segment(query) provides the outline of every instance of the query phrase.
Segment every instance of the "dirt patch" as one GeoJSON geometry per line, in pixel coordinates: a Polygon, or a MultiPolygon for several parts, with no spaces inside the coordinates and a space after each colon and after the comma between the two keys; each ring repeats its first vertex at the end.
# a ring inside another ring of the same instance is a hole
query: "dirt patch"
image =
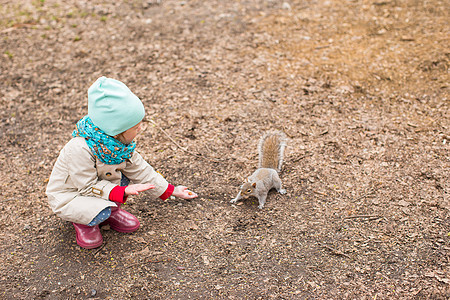
{"type": "Polygon", "coordinates": [[[450,296],[449,147],[449,47],[448,8],[445,1],[187,1],[74,1],[0,1],[0,119],[0,174],[2,178],[0,193],[0,271],[1,297],[7,299],[172,299],[293,299],[314,298],[445,299],[450,296]],[[173,184],[186,184],[201,196],[190,202],[182,200],[157,201],[143,195],[130,199],[125,207],[140,219],[142,226],[135,234],[122,234],[103,228],[105,243],[100,249],[84,250],[76,245],[74,228],[51,213],[44,193],[46,182],[60,149],[69,139],[75,123],[87,112],[87,88],[101,75],[123,80],[144,102],[149,123],[137,142],[140,153],[173,184]],[[281,129],[290,137],[281,178],[288,194],[271,193],[263,210],[258,210],[256,199],[230,205],[243,179],[251,174],[257,165],[257,141],[267,129],[281,129]]]}

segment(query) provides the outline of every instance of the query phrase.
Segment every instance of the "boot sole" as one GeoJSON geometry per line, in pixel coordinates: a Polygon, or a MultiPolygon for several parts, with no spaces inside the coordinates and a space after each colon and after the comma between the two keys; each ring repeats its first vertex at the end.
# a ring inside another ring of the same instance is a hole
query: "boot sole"
{"type": "Polygon", "coordinates": [[[102,240],[95,244],[86,244],[82,242],[78,239],[78,237],[77,235],[76,241],[79,246],[85,249],[91,249],[100,247],[103,243],[103,240],[102,240]]]}

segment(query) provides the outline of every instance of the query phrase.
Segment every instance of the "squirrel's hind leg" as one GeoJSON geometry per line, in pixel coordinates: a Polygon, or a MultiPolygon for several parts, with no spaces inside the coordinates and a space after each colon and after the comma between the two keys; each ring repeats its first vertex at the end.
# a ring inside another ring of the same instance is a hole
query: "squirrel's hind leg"
{"type": "Polygon", "coordinates": [[[286,189],[281,188],[281,185],[280,188],[275,188],[277,189],[277,193],[278,192],[281,194],[286,194],[287,193],[286,189]]]}
{"type": "Polygon", "coordinates": [[[287,193],[286,189],[281,189],[277,190],[280,194],[286,194],[287,193]]]}
{"type": "Polygon", "coordinates": [[[273,177],[273,187],[281,194],[286,194],[286,190],[282,188],[282,184],[281,180],[276,172],[273,177]]]}

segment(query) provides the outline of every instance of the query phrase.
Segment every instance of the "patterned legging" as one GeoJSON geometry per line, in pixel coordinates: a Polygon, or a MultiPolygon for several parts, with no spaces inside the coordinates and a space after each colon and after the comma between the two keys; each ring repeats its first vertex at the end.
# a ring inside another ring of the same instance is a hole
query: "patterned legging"
{"type": "MultiPolygon", "coordinates": [[[[94,217],[88,225],[89,226],[94,226],[98,225],[106,220],[110,217],[111,213],[111,207],[107,207],[101,211],[96,217],[94,217]]],[[[120,186],[126,186],[128,185],[130,181],[126,176],[122,175],[120,186]]]]}

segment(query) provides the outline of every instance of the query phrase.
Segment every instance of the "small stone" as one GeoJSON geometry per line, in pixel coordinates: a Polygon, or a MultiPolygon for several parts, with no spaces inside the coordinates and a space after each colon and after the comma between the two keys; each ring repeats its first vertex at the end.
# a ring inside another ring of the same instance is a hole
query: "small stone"
{"type": "Polygon", "coordinates": [[[282,8],[285,10],[291,10],[292,9],[290,4],[286,2],[285,1],[282,5],[282,8]]]}
{"type": "Polygon", "coordinates": [[[398,203],[399,207],[400,206],[406,207],[410,205],[410,203],[404,200],[400,200],[398,203]]]}

